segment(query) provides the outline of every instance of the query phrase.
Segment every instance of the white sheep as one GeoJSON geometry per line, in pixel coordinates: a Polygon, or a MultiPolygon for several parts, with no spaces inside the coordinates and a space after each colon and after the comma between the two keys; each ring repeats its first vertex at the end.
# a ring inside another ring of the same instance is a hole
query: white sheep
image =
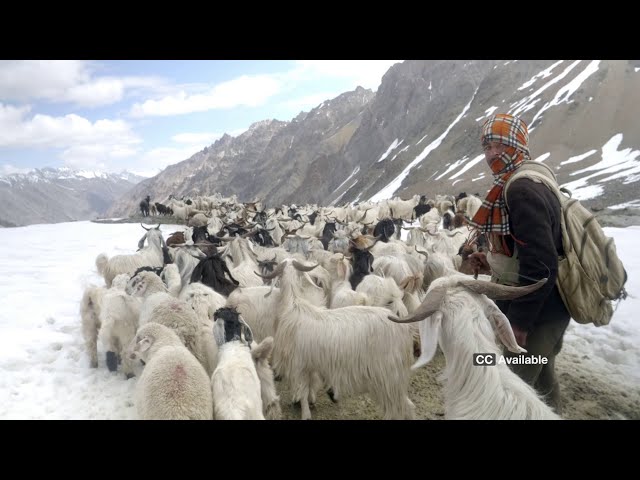
{"type": "MultiPolygon", "coordinates": [[[[122,370],[127,378],[134,376],[134,365],[124,352],[135,335],[138,325],[142,301],[138,298],[133,297],[125,292],[126,282],[129,278],[129,274],[119,274],[113,280],[112,287],[105,292],[102,298],[100,317],[101,326],[98,339],[106,352],[106,363],[109,371],[116,371],[120,362],[122,366],[122,370]]],[[[153,272],[145,272],[151,275],[158,276],[153,272]]]]}
{"type": "MultiPolygon", "coordinates": [[[[241,319],[237,311],[225,308],[217,311],[214,317],[215,321],[213,333],[218,349],[218,359],[216,368],[211,377],[211,386],[215,417],[219,420],[264,420],[261,390],[261,385],[251,353],[250,346],[253,340],[250,328],[241,319]]],[[[273,343],[273,339],[269,337],[264,340],[268,356],[273,343]]]]}
{"type": "Polygon", "coordinates": [[[188,285],[182,289],[178,298],[190,305],[201,322],[210,320],[213,316],[214,312],[225,305],[227,299],[222,295],[211,288],[199,282],[195,282],[188,285]]]}
{"type": "Polygon", "coordinates": [[[98,367],[97,347],[97,342],[99,331],[101,327],[100,316],[103,295],[107,290],[106,288],[93,285],[89,285],[84,292],[80,304],[80,310],[82,330],[85,346],[90,358],[90,365],[93,369],[98,367]]]}
{"type": "Polygon", "coordinates": [[[203,367],[182,343],[180,339],[172,329],[154,322],[150,322],[140,327],[130,347],[130,358],[144,360],[145,366],[135,389],[135,404],[140,419],[159,420],[208,420],[213,419],[213,401],[209,377],[203,367]]]}
{"type": "Polygon", "coordinates": [[[139,325],[142,326],[149,322],[156,322],[173,329],[189,350],[202,364],[210,375],[211,372],[213,352],[208,351],[207,346],[203,340],[203,336],[207,334],[203,329],[203,325],[190,305],[183,301],[170,295],[162,280],[154,273],[142,271],[132,278],[127,286],[127,291],[133,296],[144,298],[139,317],[139,325]]]}
{"type": "Polygon", "coordinates": [[[80,304],[80,311],[83,337],[85,341],[85,346],[90,358],[90,365],[93,369],[98,367],[97,346],[99,334],[102,327],[101,314],[104,295],[112,289],[118,291],[123,291],[129,278],[129,274],[120,274],[113,279],[111,289],[94,285],[90,285],[85,289],[80,304]]]}
{"type": "Polygon", "coordinates": [[[513,353],[527,352],[517,345],[512,329],[508,320],[489,297],[496,299],[512,299],[529,293],[541,287],[547,279],[525,287],[509,287],[485,281],[475,280],[463,274],[455,274],[434,280],[421,306],[410,316],[402,319],[392,316],[388,317],[395,322],[421,322],[419,326],[421,339],[422,353],[417,362],[412,366],[414,370],[426,364],[432,359],[438,345],[445,356],[446,366],[441,378],[444,382],[445,419],[556,419],[560,418],[544,402],[534,389],[519,377],[505,364],[487,367],[473,365],[473,355],[480,353],[494,354],[498,359],[502,353],[496,342],[496,333],[501,342],[513,353]]]}

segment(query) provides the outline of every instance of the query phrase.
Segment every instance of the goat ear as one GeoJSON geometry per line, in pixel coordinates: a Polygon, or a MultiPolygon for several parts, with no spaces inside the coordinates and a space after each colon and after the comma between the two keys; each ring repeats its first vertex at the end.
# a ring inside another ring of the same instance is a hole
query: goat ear
{"type": "Polygon", "coordinates": [[[139,353],[143,353],[147,351],[151,346],[153,343],[153,339],[150,335],[146,335],[140,339],[137,343],[136,349],[139,353]]]}
{"type": "Polygon", "coordinates": [[[498,337],[508,350],[514,353],[524,353],[527,351],[518,345],[510,323],[506,316],[502,312],[495,303],[487,299],[484,310],[486,315],[492,323],[496,331],[498,337]]]}
{"type": "Polygon", "coordinates": [[[249,326],[242,318],[243,317],[239,317],[239,319],[242,325],[242,331],[244,335],[245,340],[249,346],[250,348],[253,341],[253,334],[250,327],[249,326]]]}
{"type": "Polygon", "coordinates": [[[213,331],[213,335],[216,343],[218,347],[222,346],[225,342],[225,323],[223,319],[218,319],[214,321],[213,331]]]}
{"type": "Polygon", "coordinates": [[[411,370],[416,370],[430,362],[433,358],[437,350],[440,326],[443,315],[441,311],[436,311],[428,318],[419,323],[421,354],[417,361],[411,366],[411,370]]]}
{"type": "Polygon", "coordinates": [[[141,249],[144,247],[144,243],[146,238],[147,238],[147,233],[145,233],[143,237],[142,237],[138,243],[138,248],[141,249]]]}

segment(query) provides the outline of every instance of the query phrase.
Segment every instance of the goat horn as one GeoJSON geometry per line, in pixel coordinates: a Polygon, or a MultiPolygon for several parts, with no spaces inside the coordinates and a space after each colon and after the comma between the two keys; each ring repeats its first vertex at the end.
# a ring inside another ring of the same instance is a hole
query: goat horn
{"type": "Polygon", "coordinates": [[[547,282],[548,278],[543,278],[534,284],[520,287],[508,286],[486,281],[470,279],[461,279],[457,283],[477,293],[486,295],[486,296],[495,300],[506,300],[518,298],[528,294],[539,289],[547,282]]]}
{"type": "Polygon", "coordinates": [[[398,323],[411,323],[420,321],[430,316],[438,310],[442,301],[443,301],[446,291],[446,287],[440,286],[441,287],[436,287],[429,291],[421,304],[411,316],[400,318],[393,316],[388,316],[389,320],[398,323]]]}
{"type": "Polygon", "coordinates": [[[294,259],[291,264],[298,270],[306,272],[310,271],[316,268],[320,264],[316,264],[312,266],[307,266],[300,262],[294,259]]]}
{"type": "Polygon", "coordinates": [[[152,228],[148,228],[146,227],[141,223],[142,228],[146,230],[147,231],[148,231],[152,228]]]}

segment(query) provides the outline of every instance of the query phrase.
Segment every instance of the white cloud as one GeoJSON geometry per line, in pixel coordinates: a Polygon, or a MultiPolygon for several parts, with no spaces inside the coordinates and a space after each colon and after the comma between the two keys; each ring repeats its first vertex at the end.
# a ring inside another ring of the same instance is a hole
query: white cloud
{"type": "Polygon", "coordinates": [[[126,89],[140,87],[152,88],[159,87],[162,83],[159,79],[152,77],[102,77],[94,76],[94,71],[99,65],[90,62],[71,60],[17,61],[0,61],[0,98],[6,101],[27,101],[41,99],[56,103],[67,102],[86,107],[93,107],[111,104],[122,100],[126,89]]]}
{"type": "Polygon", "coordinates": [[[82,117],[74,114],[70,114],[60,117],[54,117],[47,115],[37,114],[30,118],[26,118],[31,109],[27,107],[17,108],[0,104],[0,147],[43,147],[66,148],[73,146],[98,144],[117,145],[128,145],[140,142],[139,138],[132,132],[129,125],[121,120],[99,120],[93,123],[82,117]]]}
{"type": "Polygon", "coordinates": [[[111,171],[119,171],[127,165],[120,167],[119,162],[123,159],[132,157],[137,153],[137,149],[124,145],[101,145],[98,144],[94,145],[86,145],[74,146],[67,149],[60,154],[60,158],[64,161],[65,165],[75,169],[111,171]]]}
{"type": "Polygon", "coordinates": [[[280,92],[282,88],[282,82],[277,75],[260,75],[250,76],[244,75],[233,80],[216,85],[206,93],[190,94],[184,91],[156,100],[148,100],[142,103],[135,103],[131,110],[131,115],[135,117],[154,116],[164,116],[175,115],[206,111],[214,109],[226,109],[241,106],[255,107],[265,104],[269,98],[280,92]]]}
{"type": "Polygon", "coordinates": [[[13,174],[20,173],[22,174],[27,173],[34,169],[30,168],[24,168],[16,167],[10,164],[3,164],[1,165],[0,166],[0,176],[10,175],[13,174]]]}

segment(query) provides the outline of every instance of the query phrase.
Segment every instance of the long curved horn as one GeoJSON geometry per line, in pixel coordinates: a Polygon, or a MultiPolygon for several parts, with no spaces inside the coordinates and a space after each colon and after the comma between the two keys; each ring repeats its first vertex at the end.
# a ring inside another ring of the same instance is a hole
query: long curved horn
{"type": "Polygon", "coordinates": [[[506,300],[518,298],[528,294],[539,289],[546,283],[548,279],[544,278],[531,285],[516,287],[503,285],[487,281],[470,279],[461,279],[457,283],[477,293],[486,295],[486,296],[495,300],[506,300]]]}
{"type": "Polygon", "coordinates": [[[275,278],[279,276],[283,273],[286,263],[286,261],[282,261],[274,270],[271,274],[268,274],[264,275],[254,271],[255,274],[260,277],[264,279],[270,280],[275,278]]]}
{"type": "Polygon", "coordinates": [[[366,209],[362,217],[358,220],[357,221],[358,223],[365,219],[366,217],[367,212],[373,208],[374,207],[369,207],[371,208],[366,209]]]}
{"type": "Polygon", "coordinates": [[[141,223],[142,228],[146,230],[147,231],[148,231],[152,228],[148,228],[146,227],[141,223]]]}
{"type": "Polygon", "coordinates": [[[421,321],[435,313],[439,308],[443,300],[446,293],[446,286],[440,286],[432,289],[428,293],[421,304],[411,316],[400,318],[393,316],[388,316],[389,320],[398,323],[411,323],[421,321]]]}
{"type": "Polygon", "coordinates": [[[292,264],[297,270],[307,272],[312,270],[319,266],[319,264],[316,264],[312,266],[307,266],[300,262],[294,259],[292,262],[292,264]]]}

